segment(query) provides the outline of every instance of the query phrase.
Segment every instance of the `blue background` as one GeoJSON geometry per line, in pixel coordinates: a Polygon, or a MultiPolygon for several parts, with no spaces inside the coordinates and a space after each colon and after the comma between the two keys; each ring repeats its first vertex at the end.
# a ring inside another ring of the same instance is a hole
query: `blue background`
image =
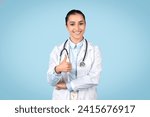
{"type": "Polygon", "coordinates": [[[150,99],[150,47],[150,0],[81,0],[72,1],[70,0],[62,0],[64,1],[56,0],[0,0],[0,99],[51,99],[52,91],[52,87],[48,85],[46,75],[48,69],[49,55],[55,45],[58,45],[68,38],[68,33],[65,27],[64,19],[68,11],[72,9],[80,9],[86,15],[87,25],[85,36],[88,40],[93,42],[93,44],[97,45],[101,48],[103,60],[103,70],[98,88],[98,99],[141,99],[150,99]]]}

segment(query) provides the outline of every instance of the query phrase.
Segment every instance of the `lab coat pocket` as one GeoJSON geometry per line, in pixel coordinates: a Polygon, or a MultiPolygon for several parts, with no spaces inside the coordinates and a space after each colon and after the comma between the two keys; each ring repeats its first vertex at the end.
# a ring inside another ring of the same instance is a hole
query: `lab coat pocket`
{"type": "Polygon", "coordinates": [[[90,71],[91,67],[91,63],[90,65],[91,61],[89,58],[86,62],[85,60],[85,66],[80,66],[80,63],[78,66],[77,70],[78,72],[77,73],[78,77],[83,77],[84,75],[88,75],[90,71]],[[88,62],[88,60],[89,60],[89,61],[88,62]]]}

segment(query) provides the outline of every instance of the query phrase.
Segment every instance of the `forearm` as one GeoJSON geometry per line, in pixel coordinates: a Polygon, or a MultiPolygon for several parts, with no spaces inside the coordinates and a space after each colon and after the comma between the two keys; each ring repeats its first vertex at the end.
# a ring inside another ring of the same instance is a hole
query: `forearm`
{"type": "Polygon", "coordinates": [[[62,77],[62,74],[57,74],[54,69],[52,72],[48,72],[47,74],[48,82],[50,85],[54,86],[59,82],[62,77]]]}
{"type": "Polygon", "coordinates": [[[78,90],[90,88],[90,87],[98,85],[99,81],[99,79],[100,73],[96,73],[98,74],[92,74],[81,77],[78,78],[70,82],[70,84],[72,88],[72,90],[77,91],[78,90]]]}

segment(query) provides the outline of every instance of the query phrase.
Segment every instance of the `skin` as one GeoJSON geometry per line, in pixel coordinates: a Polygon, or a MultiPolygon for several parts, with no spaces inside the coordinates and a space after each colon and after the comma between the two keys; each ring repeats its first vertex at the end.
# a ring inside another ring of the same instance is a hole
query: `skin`
{"type": "MultiPolygon", "coordinates": [[[[84,19],[82,15],[80,14],[76,14],[78,13],[74,14],[73,14],[69,16],[66,27],[70,35],[70,38],[72,42],[76,44],[80,42],[81,41],[82,41],[86,26],[86,24],[84,19]]],[[[67,62],[67,56],[65,56],[64,60],[57,66],[55,68],[56,73],[58,73],[58,74],[62,72],[70,72],[72,70],[71,63],[67,62]]],[[[67,83],[60,81],[62,82],[58,82],[56,85],[56,89],[60,90],[63,89],[67,89],[66,84],[67,83]]]]}
{"type": "Polygon", "coordinates": [[[82,15],[78,14],[72,14],[74,15],[70,15],[68,19],[66,27],[70,35],[71,41],[76,44],[80,42],[83,38],[83,35],[85,31],[86,25],[86,24],[82,15]]]}

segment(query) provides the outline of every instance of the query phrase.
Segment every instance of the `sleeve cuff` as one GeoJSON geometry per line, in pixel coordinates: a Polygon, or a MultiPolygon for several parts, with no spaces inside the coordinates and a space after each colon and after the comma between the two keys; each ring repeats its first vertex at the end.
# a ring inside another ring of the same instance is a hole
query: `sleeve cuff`
{"type": "Polygon", "coordinates": [[[67,83],[66,85],[68,90],[71,91],[73,90],[70,83],[67,83]]]}
{"type": "Polygon", "coordinates": [[[61,76],[61,72],[60,74],[56,73],[55,68],[53,70],[53,74],[57,76],[61,76]]]}

